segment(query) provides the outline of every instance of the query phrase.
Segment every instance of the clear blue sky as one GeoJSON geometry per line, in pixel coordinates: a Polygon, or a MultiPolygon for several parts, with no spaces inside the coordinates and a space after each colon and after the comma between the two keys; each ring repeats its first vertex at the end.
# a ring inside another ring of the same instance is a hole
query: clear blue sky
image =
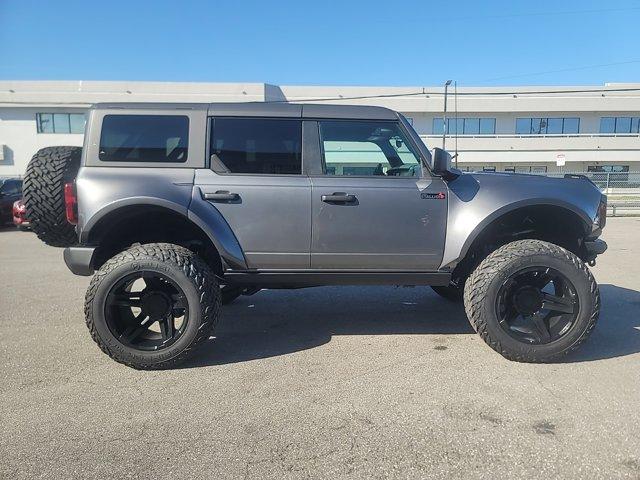
{"type": "Polygon", "coordinates": [[[350,1],[296,1],[115,0],[0,0],[0,80],[123,80],[265,82],[278,84],[365,85],[437,85],[450,77],[462,85],[490,85],[595,84],[640,81],[640,0],[598,1],[588,0],[522,2],[518,1],[350,1]],[[606,64],[616,65],[581,68],[606,64]]]}

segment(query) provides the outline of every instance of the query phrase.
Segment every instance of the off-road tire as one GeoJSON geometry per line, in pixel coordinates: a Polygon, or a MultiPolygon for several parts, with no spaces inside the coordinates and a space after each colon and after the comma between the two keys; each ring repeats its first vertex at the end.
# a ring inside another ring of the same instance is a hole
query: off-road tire
{"type": "Polygon", "coordinates": [[[67,247],[77,243],[77,236],[75,227],[69,223],[66,218],[64,195],[64,184],[74,180],[79,169],[82,147],[61,146],[43,148],[36,153],[28,164],[23,185],[23,195],[26,208],[26,216],[33,231],[37,234],[38,238],[48,245],[56,247],[67,247]]]}
{"type": "Polygon", "coordinates": [[[555,244],[538,240],[521,240],[510,243],[499,248],[484,259],[467,280],[464,292],[464,302],[467,315],[472,326],[484,341],[493,349],[506,358],[515,361],[537,363],[554,361],[577,349],[588,337],[596,325],[600,309],[600,296],[598,286],[593,276],[583,261],[571,252],[555,244]],[[580,306],[576,321],[568,333],[552,343],[535,345],[519,342],[510,336],[499,326],[495,306],[499,289],[509,276],[529,266],[544,266],[554,268],[569,278],[575,287],[580,306]]]}
{"type": "Polygon", "coordinates": [[[197,347],[207,340],[212,333],[219,319],[221,307],[220,290],[214,273],[208,265],[193,252],[183,247],[171,244],[156,243],[136,246],[118,254],[106,262],[95,274],[86,293],[85,304],[86,323],[93,339],[104,352],[116,361],[136,369],[145,370],[165,369],[174,367],[190,356],[197,347]],[[139,270],[151,270],[161,273],[180,285],[187,298],[189,310],[189,320],[185,331],[175,343],[159,351],[142,351],[123,345],[108,328],[105,317],[105,300],[110,289],[119,279],[126,275],[139,270]]]}

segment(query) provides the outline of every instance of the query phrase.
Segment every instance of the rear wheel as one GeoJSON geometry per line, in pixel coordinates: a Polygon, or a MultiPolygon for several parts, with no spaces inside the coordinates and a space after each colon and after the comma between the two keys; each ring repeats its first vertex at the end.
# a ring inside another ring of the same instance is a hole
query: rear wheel
{"type": "Polygon", "coordinates": [[[79,169],[82,147],[59,146],[43,148],[36,153],[28,164],[23,185],[23,196],[26,209],[26,216],[31,228],[43,242],[51,246],[60,247],[67,247],[77,243],[76,227],[67,222],[64,195],[64,188],[66,183],[73,182],[79,169]]]}
{"type": "Polygon", "coordinates": [[[577,256],[561,247],[547,242],[536,240],[522,240],[505,245],[491,254],[477,267],[466,283],[464,294],[465,309],[473,327],[490,347],[509,359],[526,362],[543,362],[555,360],[574,350],[585,341],[595,326],[599,315],[600,303],[599,290],[594,278],[587,267],[577,256]]]}
{"type": "Polygon", "coordinates": [[[161,369],[173,367],[188,357],[195,348],[209,337],[217,322],[220,311],[220,292],[214,273],[204,261],[188,249],[173,244],[148,244],[130,248],[107,261],[94,276],[87,292],[85,306],[86,322],[93,339],[103,351],[115,360],[137,369],[161,369]]]}

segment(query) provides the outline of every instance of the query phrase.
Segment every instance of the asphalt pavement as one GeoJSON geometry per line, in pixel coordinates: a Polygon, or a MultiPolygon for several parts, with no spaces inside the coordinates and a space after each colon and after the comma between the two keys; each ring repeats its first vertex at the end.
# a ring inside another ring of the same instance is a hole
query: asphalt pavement
{"type": "Polygon", "coordinates": [[[472,332],[461,306],[448,303],[424,287],[330,287],[283,291],[263,291],[224,308],[220,329],[194,359],[178,370],[155,372],[136,371],[111,361],[92,341],[84,324],[83,301],[89,278],[72,276],[63,263],[61,250],[44,246],[31,233],[0,229],[0,478],[403,478],[640,478],[640,218],[611,218],[604,232],[610,248],[593,269],[601,289],[603,304],[599,324],[583,348],[560,363],[535,365],[509,362],[490,349],[472,332]]]}

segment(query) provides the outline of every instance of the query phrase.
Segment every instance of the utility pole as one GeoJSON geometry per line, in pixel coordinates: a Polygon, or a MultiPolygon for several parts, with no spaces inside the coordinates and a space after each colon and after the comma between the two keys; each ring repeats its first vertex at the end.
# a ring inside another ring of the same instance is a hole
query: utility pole
{"type": "MultiPolygon", "coordinates": [[[[447,80],[444,85],[444,103],[443,126],[443,135],[442,146],[443,150],[445,149],[447,129],[447,120],[446,116],[447,110],[447,94],[449,85],[451,85],[452,81],[453,80],[447,80]]],[[[457,129],[457,124],[456,127],[457,129]]]]}

